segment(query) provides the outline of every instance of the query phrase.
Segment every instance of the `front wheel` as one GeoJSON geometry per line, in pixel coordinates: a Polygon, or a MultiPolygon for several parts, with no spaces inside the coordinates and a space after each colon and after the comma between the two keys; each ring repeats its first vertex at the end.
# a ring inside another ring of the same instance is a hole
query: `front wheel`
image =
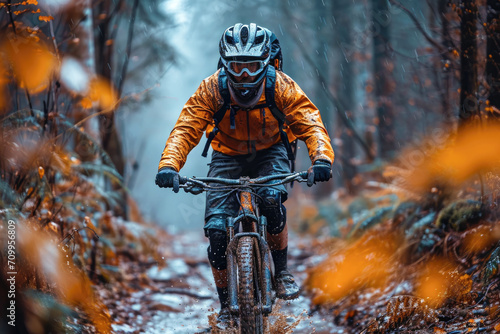
{"type": "Polygon", "coordinates": [[[238,298],[240,318],[240,333],[247,334],[264,333],[262,309],[257,310],[255,306],[261,304],[260,300],[261,296],[259,275],[258,264],[255,256],[257,249],[254,248],[254,241],[252,237],[243,237],[239,240],[237,253],[238,259],[238,273],[239,289],[238,298]]]}

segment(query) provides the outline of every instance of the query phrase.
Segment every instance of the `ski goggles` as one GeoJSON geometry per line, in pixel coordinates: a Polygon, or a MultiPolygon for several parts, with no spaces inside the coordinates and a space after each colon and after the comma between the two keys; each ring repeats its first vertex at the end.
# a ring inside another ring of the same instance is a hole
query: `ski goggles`
{"type": "Polygon", "coordinates": [[[233,75],[238,77],[245,73],[246,73],[250,76],[254,76],[260,73],[264,69],[267,64],[267,62],[263,60],[254,60],[250,61],[231,61],[227,62],[227,68],[229,72],[233,75]]]}

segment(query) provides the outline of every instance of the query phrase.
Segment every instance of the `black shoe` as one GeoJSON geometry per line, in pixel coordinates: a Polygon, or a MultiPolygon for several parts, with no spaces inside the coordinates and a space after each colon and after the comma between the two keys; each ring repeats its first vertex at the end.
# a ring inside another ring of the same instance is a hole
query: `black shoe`
{"type": "Polygon", "coordinates": [[[300,292],[300,288],[296,283],[292,274],[288,270],[284,270],[275,275],[276,294],[277,298],[288,300],[297,298],[300,292]]]}
{"type": "Polygon", "coordinates": [[[217,323],[216,325],[217,329],[222,330],[226,330],[231,327],[233,326],[231,314],[229,308],[225,308],[221,309],[217,317],[217,323]]]}

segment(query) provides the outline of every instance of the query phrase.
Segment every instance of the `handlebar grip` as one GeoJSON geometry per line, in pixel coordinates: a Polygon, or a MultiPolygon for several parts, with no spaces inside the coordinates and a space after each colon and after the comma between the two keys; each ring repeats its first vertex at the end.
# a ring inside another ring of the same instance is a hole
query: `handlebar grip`
{"type": "Polygon", "coordinates": [[[179,184],[186,184],[188,180],[188,179],[187,177],[179,176],[179,184]]]}
{"type": "Polygon", "coordinates": [[[299,176],[303,179],[307,179],[308,177],[308,172],[306,171],[302,171],[304,172],[300,172],[299,176]]]}

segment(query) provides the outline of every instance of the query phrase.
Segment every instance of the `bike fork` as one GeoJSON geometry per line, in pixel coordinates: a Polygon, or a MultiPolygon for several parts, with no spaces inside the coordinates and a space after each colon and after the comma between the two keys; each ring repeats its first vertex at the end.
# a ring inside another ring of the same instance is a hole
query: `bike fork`
{"type": "Polygon", "coordinates": [[[253,232],[246,232],[234,234],[234,219],[230,218],[228,221],[228,233],[230,240],[227,249],[227,263],[229,310],[234,314],[238,314],[239,310],[238,303],[238,278],[237,271],[238,265],[237,252],[239,239],[244,236],[252,236],[258,246],[260,261],[260,265],[258,269],[260,282],[262,289],[263,296],[261,296],[262,304],[257,307],[262,307],[262,313],[266,315],[270,314],[272,310],[272,259],[270,254],[269,247],[265,239],[267,221],[265,217],[259,217],[259,233],[253,232]]]}

